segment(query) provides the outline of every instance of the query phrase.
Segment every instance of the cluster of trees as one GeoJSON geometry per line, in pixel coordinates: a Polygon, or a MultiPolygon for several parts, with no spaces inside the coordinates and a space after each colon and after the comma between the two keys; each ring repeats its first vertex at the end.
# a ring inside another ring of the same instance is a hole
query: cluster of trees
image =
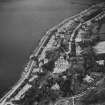
{"type": "Polygon", "coordinates": [[[81,103],[82,101],[83,105],[99,105],[97,104],[101,105],[104,105],[105,103],[105,78],[102,78],[102,80],[100,80],[98,86],[95,88],[94,89],[90,89],[90,91],[81,98],[81,103]]]}

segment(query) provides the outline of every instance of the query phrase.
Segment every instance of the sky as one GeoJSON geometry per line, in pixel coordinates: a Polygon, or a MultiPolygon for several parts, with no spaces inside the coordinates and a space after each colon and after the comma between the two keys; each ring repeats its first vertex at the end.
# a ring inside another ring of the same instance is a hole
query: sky
{"type": "Polygon", "coordinates": [[[87,8],[92,3],[97,3],[105,0],[0,0],[0,92],[2,92],[9,89],[12,85],[14,85],[17,80],[19,79],[20,75],[24,68],[28,60],[29,55],[30,55],[37,45],[38,41],[39,41],[46,31],[55,25],[59,23],[66,18],[74,15],[87,8]]]}

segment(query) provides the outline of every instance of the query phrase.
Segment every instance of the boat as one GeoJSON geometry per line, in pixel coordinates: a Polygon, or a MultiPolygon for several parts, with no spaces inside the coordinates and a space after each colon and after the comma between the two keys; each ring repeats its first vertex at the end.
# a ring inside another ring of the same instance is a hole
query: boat
{"type": "Polygon", "coordinates": [[[0,100],[0,105],[81,105],[83,104],[81,100],[82,100],[90,93],[96,89],[103,86],[104,88],[105,76],[105,49],[104,44],[105,46],[105,41],[100,40],[100,31],[102,27],[105,22],[105,4],[104,2],[102,3],[93,5],[89,8],[74,16],[68,18],[63,21],[59,24],[48,30],[41,40],[40,41],[39,45],[37,47],[29,57],[29,61],[23,71],[20,79],[0,100]]]}

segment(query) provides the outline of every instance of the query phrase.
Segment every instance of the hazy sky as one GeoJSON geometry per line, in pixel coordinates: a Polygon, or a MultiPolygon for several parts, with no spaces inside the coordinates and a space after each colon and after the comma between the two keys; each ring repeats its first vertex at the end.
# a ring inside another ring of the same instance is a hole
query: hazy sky
{"type": "MultiPolygon", "coordinates": [[[[52,0],[0,0],[0,87],[1,91],[10,87],[18,80],[19,76],[23,69],[25,64],[27,61],[30,54],[36,46],[38,41],[44,34],[44,32],[48,30],[48,29],[62,21],[64,19],[68,17],[76,14],[88,7],[89,6],[85,4],[91,4],[92,2],[96,2],[96,0],[52,0]],[[77,1],[77,5],[76,3],[77,1]]],[[[97,0],[97,1],[101,1],[99,0],[97,0]]]]}

